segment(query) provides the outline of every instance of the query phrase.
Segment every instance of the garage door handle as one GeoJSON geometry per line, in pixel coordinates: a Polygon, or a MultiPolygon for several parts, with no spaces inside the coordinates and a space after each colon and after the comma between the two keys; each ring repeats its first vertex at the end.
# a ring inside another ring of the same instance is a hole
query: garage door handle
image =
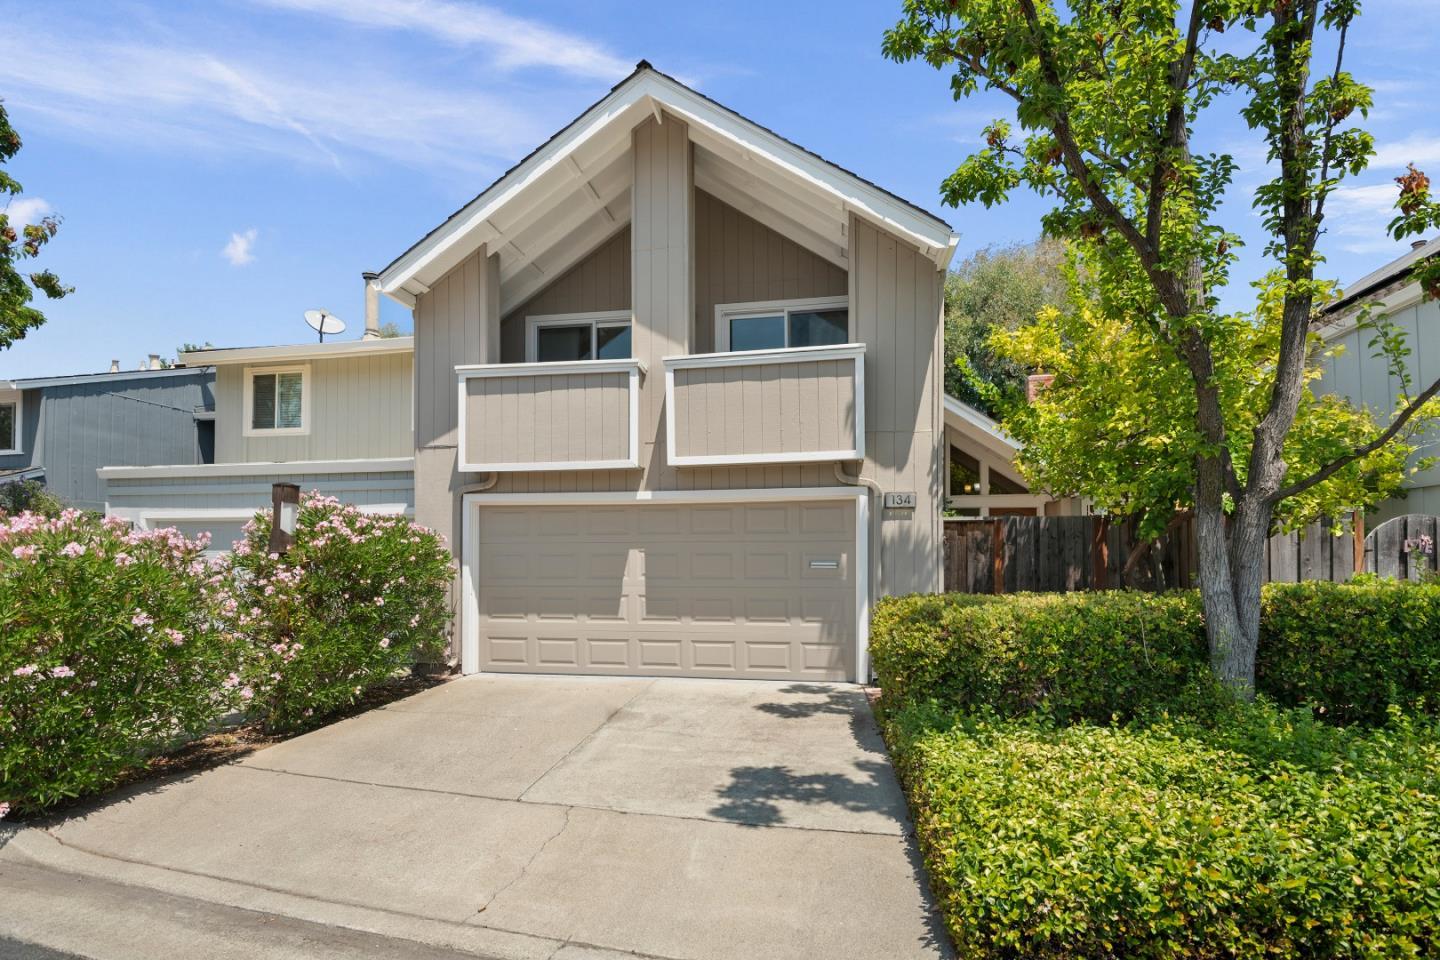
{"type": "Polygon", "coordinates": [[[839,565],[839,560],[810,560],[809,565],[811,569],[838,569],[839,565]]]}

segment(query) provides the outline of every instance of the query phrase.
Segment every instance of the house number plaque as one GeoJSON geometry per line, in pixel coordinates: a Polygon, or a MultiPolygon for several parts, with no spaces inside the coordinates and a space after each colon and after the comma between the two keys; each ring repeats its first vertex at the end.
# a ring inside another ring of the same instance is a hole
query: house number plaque
{"type": "Polygon", "coordinates": [[[915,509],[917,505],[917,494],[913,492],[885,492],[883,506],[887,509],[915,509]]]}

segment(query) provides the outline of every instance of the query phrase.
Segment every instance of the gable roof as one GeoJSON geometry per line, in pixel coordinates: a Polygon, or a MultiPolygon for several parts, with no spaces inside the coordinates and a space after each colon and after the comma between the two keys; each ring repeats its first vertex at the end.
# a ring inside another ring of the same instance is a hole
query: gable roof
{"type": "Polygon", "coordinates": [[[1021,444],[1007,433],[997,422],[980,410],[947,393],[944,397],[944,416],[946,425],[958,430],[1008,461],[1019,452],[1021,444]]]}
{"type": "Polygon", "coordinates": [[[379,272],[373,281],[381,292],[406,305],[482,244],[501,252],[503,300],[517,304],[575,262],[579,257],[629,222],[629,153],[631,129],[651,115],[662,122],[666,113],[687,122],[696,148],[696,182],[722,199],[727,182],[766,210],[759,219],[833,259],[844,257],[844,231],[851,213],[873,222],[916,246],[940,267],[948,266],[958,239],[944,220],[727,108],[641,61],[630,76],[379,272]]]}

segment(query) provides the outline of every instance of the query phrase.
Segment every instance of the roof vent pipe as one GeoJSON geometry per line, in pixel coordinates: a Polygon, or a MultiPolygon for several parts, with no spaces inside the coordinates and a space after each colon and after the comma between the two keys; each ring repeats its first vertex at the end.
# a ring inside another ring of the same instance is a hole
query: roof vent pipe
{"type": "Polygon", "coordinates": [[[1418,250],[1426,246],[1430,241],[1423,239],[1416,239],[1411,242],[1412,250],[1418,250]]]}
{"type": "Polygon", "coordinates": [[[112,359],[110,364],[109,371],[111,373],[119,373],[120,371],[119,359],[112,359]]]}
{"type": "Polygon", "coordinates": [[[162,369],[160,354],[152,353],[148,355],[148,369],[153,370],[157,370],[162,369]]]}
{"type": "Polygon", "coordinates": [[[379,317],[380,307],[379,297],[380,293],[377,274],[367,272],[362,275],[365,281],[365,310],[364,314],[365,324],[363,339],[368,340],[381,338],[379,317]]]}

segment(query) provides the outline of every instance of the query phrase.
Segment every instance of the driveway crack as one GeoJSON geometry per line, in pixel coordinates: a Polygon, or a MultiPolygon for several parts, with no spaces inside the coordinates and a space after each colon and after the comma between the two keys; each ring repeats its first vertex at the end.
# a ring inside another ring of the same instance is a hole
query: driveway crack
{"type": "Polygon", "coordinates": [[[530,857],[516,875],[496,890],[482,905],[478,907],[474,915],[476,917],[485,912],[496,900],[501,895],[526,876],[531,867],[551,843],[563,834],[570,825],[573,807],[565,807],[564,818],[559,828],[541,844],[530,857]]]}
{"type": "Polygon", "coordinates": [[[652,680],[641,689],[610,712],[595,728],[552,764],[524,789],[515,799],[525,801],[526,794],[556,769],[585,746],[619,714],[651,689],[659,680],[652,680]]]}

